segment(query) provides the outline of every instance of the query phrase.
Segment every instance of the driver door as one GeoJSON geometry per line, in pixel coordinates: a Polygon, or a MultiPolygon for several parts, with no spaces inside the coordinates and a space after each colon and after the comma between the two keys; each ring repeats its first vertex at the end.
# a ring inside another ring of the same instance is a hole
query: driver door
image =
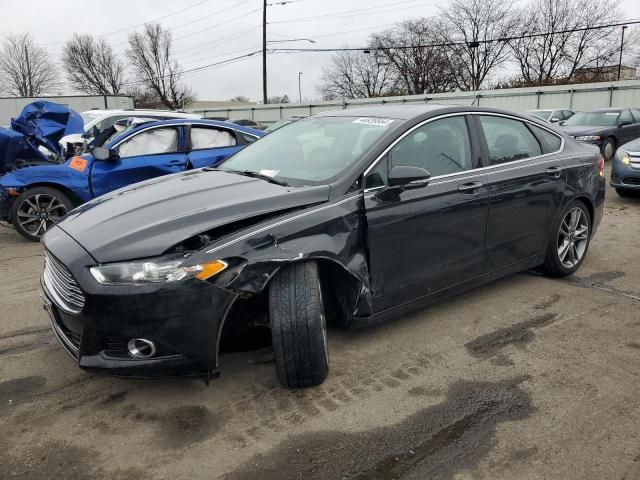
{"type": "Polygon", "coordinates": [[[127,138],[114,148],[120,157],[114,160],[98,161],[93,162],[91,174],[91,185],[94,196],[98,196],[128,185],[160,176],[179,172],[185,169],[187,161],[187,155],[184,149],[183,128],[179,126],[163,127],[142,130],[138,133],[127,138]]]}
{"type": "Polygon", "coordinates": [[[463,114],[429,121],[401,139],[365,177],[365,205],[368,228],[367,237],[374,308],[376,312],[429,295],[482,274],[484,266],[484,245],[488,210],[487,175],[478,169],[481,156],[476,136],[470,134],[475,128],[463,114]],[[432,175],[429,184],[422,188],[405,190],[392,199],[382,200],[377,194],[386,187],[389,169],[401,165],[425,168],[432,175]]]}

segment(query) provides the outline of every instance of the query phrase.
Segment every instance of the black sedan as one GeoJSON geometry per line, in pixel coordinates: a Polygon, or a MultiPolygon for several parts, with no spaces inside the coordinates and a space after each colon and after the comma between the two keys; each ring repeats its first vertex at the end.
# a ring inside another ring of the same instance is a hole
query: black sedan
{"type": "Polygon", "coordinates": [[[577,143],[542,121],[504,111],[471,107],[423,105],[367,108],[332,112],[300,120],[257,141],[219,166],[152,179],[102,196],[76,209],[43,237],[46,259],[42,280],[43,296],[55,335],[82,368],[127,376],[201,375],[207,378],[218,373],[220,347],[230,335],[249,340],[247,329],[265,329],[271,336],[279,381],[287,387],[306,387],[322,383],[329,370],[326,322],[353,328],[374,324],[506,275],[538,266],[552,277],[575,273],[585,258],[591,238],[602,217],[604,198],[603,158],[594,147],[577,143]]]}
{"type": "Polygon", "coordinates": [[[640,110],[636,109],[612,108],[606,108],[577,113],[569,119],[561,123],[563,130],[578,141],[592,144],[599,147],[604,157],[608,161],[613,158],[618,146],[640,137],[640,110]]]}

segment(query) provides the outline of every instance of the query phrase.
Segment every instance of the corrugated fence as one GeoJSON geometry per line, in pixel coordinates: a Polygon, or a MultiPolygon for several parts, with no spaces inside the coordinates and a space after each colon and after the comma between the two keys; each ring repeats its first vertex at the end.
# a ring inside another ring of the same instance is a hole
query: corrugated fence
{"type": "Polygon", "coordinates": [[[569,108],[575,110],[584,110],[603,107],[640,107],[640,79],[627,81],[525,88],[459,92],[350,100],[294,104],[278,104],[200,109],[193,112],[212,117],[222,117],[232,119],[250,119],[267,124],[298,115],[311,115],[326,111],[354,108],[367,105],[433,103],[488,106],[520,112],[537,109],[569,108]]]}

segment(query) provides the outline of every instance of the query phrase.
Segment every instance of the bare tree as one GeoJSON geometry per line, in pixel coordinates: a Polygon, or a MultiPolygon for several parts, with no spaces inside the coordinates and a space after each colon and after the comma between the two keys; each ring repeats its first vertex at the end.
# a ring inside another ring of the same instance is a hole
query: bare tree
{"type": "Polygon", "coordinates": [[[193,100],[194,96],[191,90],[181,82],[181,74],[178,63],[172,55],[172,36],[170,31],[163,29],[158,23],[153,24],[146,24],[143,33],[136,32],[129,36],[129,47],[127,51],[127,56],[134,71],[146,89],[154,92],[162,103],[162,104],[171,109],[182,108],[193,100]]]}
{"type": "Polygon", "coordinates": [[[422,19],[405,21],[394,27],[372,36],[371,41],[372,48],[376,49],[378,55],[388,63],[393,82],[403,94],[441,93],[453,90],[456,86],[456,77],[459,70],[454,59],[449,60],[443,48],[438,43],[442,38],[442,23],[431,19],[422,19]]]}
{"type": "Polygon", "coordinates": [[[64,45],[62,59],[68,81],[74,89],[86,94],[109,95],[116,95],[122,92],[124,81],[124,64],[115,54],[110,45],[103,39],[96,40],[90,35],[73,34],[75,35],[64,45]]]}
{"type": "Polygon", "coordinates": [[[619,51],[619,30],[607,29],[588,29],[593,26],[618,21],[621,17],[618,0],[536,0],[519,13],[524,21],[519,34],[523,37],[510,42],[513,54],[521,70],[522,78],[527,85],[539,85],[570,81],[579,70],[587,68],[597,69],[613,63],[619,51]]]}
{"type": "Polygon", "coordinates": [[[238,95],[230,99],[229,101],[233,102],[244,103],[249,103],[250,101],[251,100],[247,97],[242,95],[238,95]]]}
{"type": "Polygon", "coordinates": [[[326,100],[341,98],[365,98],[382,96],[392,93],[394,83],[389,66],[374,55],[357,51],[341,51],[332,56],[330,65],[324,68],[321,78],[322,82],[318,90],[326,100]]]}
{"type": "Polygon", "coordinates": [[[489,75],[509,59],[509,52],[508,45],[504,42],[492,40],[508,37],[516,31],[519,21],[510,3],[503,0],[453,0],[442,13],[443,27],[439,30],[443,32],[442,39],[449,44],[447,50],[451,68],[458,70],[457,85],[461,90],[479,90],[489,75]]]}
{"type": "Polygon", "coordinates": [[[32,97],[52,92],[52,90],[59,86],[57,69],[45,49],[35,44],[29,33],[10,35],[5,39],[0,57],[0,89],[4,90],[6,94],[13,96],[32,97]]]}

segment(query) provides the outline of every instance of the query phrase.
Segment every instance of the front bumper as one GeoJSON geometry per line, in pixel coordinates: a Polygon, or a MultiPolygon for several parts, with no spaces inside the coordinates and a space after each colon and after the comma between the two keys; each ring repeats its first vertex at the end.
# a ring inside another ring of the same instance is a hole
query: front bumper
{"type": "Polygon", "coordinates": [[[610,185],[615,188],[622,188],[632,190],[640,190],[640,168],[625,165],[615,159],[611,174],[610,185]]]}
{"type": "Polygon", "coordinates": [[[117,287],[100,285],[91,278],[87,268],[95,263],[87,253],[60,229],[54,228],[54,236],[48,235],[45,244],[50,254],[69,269],[84,294],[84,305],[80,313],[68,313],[62,305],[56,303],[52,287],[44,275],[41,282],[43,298],[53,331],[62,346],[77,362],[80,368],[121,376],[142,377],[196,376],[209,377],[218,374],[218,347],[219,335],[226,316],[236,296],[216,286],[197,280],[139,287],[117,287]],[[130,355],[127,348],[128,340],[143,337],[156,345],[156,354],[150,358],[136,358],[130,355]],[[47,241],[58,236],[57,242],[47,245],[47,241]]]}

